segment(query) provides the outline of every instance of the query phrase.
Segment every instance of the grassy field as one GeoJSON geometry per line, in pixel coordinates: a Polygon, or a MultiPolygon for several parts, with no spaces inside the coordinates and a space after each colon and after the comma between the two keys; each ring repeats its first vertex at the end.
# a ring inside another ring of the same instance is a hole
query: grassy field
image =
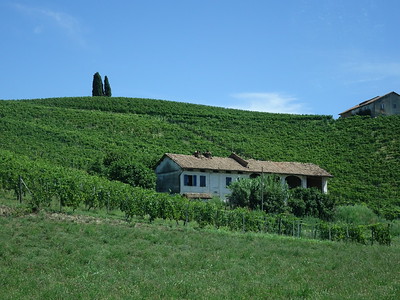
{"type": "Polygon", "coordinates": [[[53,214],[41,213],[21,217],[9,216],[0,216],[0,286],[0,299],[398,299],[400,295],[400,246],[374,246],[305,240],[269,235],[233,233],[213,230],[199,230],[165,224],[130,223],[111,219],[53,214]]]}

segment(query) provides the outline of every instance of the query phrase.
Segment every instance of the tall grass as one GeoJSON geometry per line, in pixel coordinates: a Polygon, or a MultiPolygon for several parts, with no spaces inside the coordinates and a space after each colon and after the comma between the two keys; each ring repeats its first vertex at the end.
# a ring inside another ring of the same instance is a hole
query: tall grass
{"type": "Polygon", "coordinates": [[[162,226],[139,223],[132,225],[86,224],[49,220],[43,215],[23,217],[0,217],[0,286],[0,299],[7,299],[225,299],[395,299],[400,293],[400,250],[398,246],[364,246],[352,244],[313,241],[266,235],[231,233],[162,226]]]}

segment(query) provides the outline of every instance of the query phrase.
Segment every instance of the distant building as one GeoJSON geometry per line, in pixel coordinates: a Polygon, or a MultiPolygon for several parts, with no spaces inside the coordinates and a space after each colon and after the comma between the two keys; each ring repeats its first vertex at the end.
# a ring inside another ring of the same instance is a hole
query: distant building
{"type": "Polygon", "coordinates": [[[383,116],[396,115],[400,115],[400,95],[395,92],[391,92],[382,96],[378,96],[371,99],[363,102],[339,114],[343,118],[344,118],[356,115],[368,115],[372,117],[383,116]]]}
{"type": "Polygon", "coordinates": [[[223,199],[231,192],[228,187],[234,181],[244,178],[253,178],[259,176],[263,173],[268,174],[275,174],[279,176],[283,182],[287,182],[290,187],[315,187],[326,193],[328,192],[327,183],[327,179],[333,176],[317,165],[311,163],[283,162],[262,161],[250,159],[246,160],[234,153],[227,157],[213,157],[210,152],[203,153],[196,152],[192,155],[173,154],[165,153],[156,166],[155,172],[157,176],[157,192],[164,192],[179,193],[190,198],[201,198],[205,199],[214,197],[219,197],[223,199]]]}

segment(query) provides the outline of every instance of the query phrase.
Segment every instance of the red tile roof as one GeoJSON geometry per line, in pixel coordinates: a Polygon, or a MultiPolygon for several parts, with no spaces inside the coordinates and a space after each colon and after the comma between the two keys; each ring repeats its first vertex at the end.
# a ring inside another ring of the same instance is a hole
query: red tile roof
{"type": "Polygon", "coordinates": [[[260,172],[275,174],[283,174],[300,175],[326,177],[333,177],[332,175],[317,165],[310,163],[288,162],[281,162],[263,161],[251,159],[246,160],[234,154],[229,157],[210,157],[208,158],[202,155],[198,156],[166,153],[162,159],[168,157],[176,163],[183,169],[200,169],[222,171],[229,171],[251,173],[262,173],[260,172]]]}

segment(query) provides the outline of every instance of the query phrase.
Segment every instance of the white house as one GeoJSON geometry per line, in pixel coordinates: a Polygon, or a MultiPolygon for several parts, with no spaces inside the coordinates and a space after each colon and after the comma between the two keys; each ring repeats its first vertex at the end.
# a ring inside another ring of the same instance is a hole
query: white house
{"type": "Polygon", "coordinates": [[[339,114],[343,118],[344,118],[356,115],[368,115],[372,117],[383,116],[396,115],[400,115],[400,95],[395,92],[391,92],[382,96],[378,96],[368,100],[364,101],[353,107],[339,114]]]}
{"type": "Polygon", "coordinates": [[[203,154],[196,152],[192,155],[188,155],[165,153],[157,164],[155,170],[157,177],[157,191],[162,192],[179,193],[190,198],[211,198],[215,196],[224,199],[230,192],[228,187],[230,183],[241,178],[253,178],[263,174],[275,174],[288,183],[289,187],[316,187],[325,193],[328,191],[327,185],[327,181],[332,175],[315,164],[292,162],[282,162],[262,161],[250,159],[246,160],[234,153],[227,157],[214,157],[208,152],[203,154]]]}

